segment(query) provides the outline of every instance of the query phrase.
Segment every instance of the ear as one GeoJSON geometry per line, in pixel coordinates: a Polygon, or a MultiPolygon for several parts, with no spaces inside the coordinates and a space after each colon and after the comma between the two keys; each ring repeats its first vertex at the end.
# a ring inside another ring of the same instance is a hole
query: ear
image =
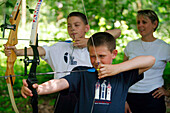
{"type": "Polygon", "coordinates": [[[153,25],[154,29],[158,26],[158,21],[157,20],[153,22],[153,24],[154,26],[153,25]]]}
{"type": "Polygon", "coordinates": [[[90,28],[90,25],[88,23],[85,27],[85,32],[88,32],[90,28]]]}
{"type": "Polygon", "coordinates": [[[115,48],[112,52],[112,59],[115,59],[116,55],[117,57],[118,52],[115,48]]]}

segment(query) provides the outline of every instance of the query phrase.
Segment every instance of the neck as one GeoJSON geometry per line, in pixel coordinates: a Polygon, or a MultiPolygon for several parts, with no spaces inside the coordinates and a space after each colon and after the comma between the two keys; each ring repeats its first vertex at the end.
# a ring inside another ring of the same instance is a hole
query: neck
{"type": "Polygon", "coordinates": [[[151,36],[142,36],[141,40],[145,42],[152,42],[156,40],[156,39],[153,35],[151,36]]]}

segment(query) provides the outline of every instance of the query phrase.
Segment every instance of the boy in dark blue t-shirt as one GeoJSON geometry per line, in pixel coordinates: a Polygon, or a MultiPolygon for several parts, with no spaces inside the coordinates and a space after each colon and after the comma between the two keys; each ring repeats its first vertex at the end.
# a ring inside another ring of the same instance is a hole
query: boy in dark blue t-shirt
{"type": "MultiPolygon", "coordinates": [[[[63,90],[64,93],[70,93],[75,92],[78,99],[75,109],[75,113],[124,113],[124,109],[127,92],[129,87],[143,78],[143,72],[151,68],[155,61],[155,58],[152,56],[140,56],[119,64],[112,65],[112,60],[116,57],[117,53],[115,40],[113,36],[108,33],[104,32],[100,32],[95,34],[89,39],[87,44],[91,62],[94,67],[79,66],[73,69],[70,75],[64,77],[60,79],[54,79],[44,83],[40,85],[34,83],[33,87],[36,88],[39,95],[49,94],[63,90]]],[[[28,96],[32,96],[32,92],[28,89],[27,85],[23,85],[21,92],[22,96],[26,98],[28,96]]],[[[26,82],[24,79],[23,84],[26,82]]]]}

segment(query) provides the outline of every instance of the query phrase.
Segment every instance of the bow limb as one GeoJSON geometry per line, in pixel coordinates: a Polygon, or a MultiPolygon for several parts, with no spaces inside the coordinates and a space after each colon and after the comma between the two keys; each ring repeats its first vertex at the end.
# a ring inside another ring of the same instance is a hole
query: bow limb
{"type": "MultiPolygon", "coordinates": [[[[11,25],[15,25],[15,30],[10,30],[10,32],[7,43],[6,44],[7,48],[9,46],[14,46],[18,43],[17,36],[17,32],[20,19],[20,15],[19,8],[22,0],[17,0],[16,4],[13,11],[9,21],[10,21],[11,25]]],[[[7,68],[5,74],[5,76],[15,75],[14,70],[14,63],[17,58],[17,57],[14,51],[12,50],[11,49],[11,54],[8,58],[7,56],[7,68]]],[[[15,112],[18,113],[19,113],[19,112],[16,106],[14,98],[13,87],[12,87],[15,81],[15,77],[8,77],[7,76],[6,81],[8,88],[9,93],[11,102],[15,112]]]]}

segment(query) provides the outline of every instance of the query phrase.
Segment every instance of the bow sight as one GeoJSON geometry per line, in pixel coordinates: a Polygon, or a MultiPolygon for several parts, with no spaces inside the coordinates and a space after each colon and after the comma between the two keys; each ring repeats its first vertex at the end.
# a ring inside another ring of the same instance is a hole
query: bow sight
{"type": "MultiPolygon", "coordinates": [[[[3,31],[3,35],[2,33],[3,37],[2,35],[3,39],[5,34],[5,29],[12,29],[14,32],[16,29],[16,24],[11,25],[6,23],[6,19],[7,15],[5,13],[4,20],[4,24],[1,25],[0,28],[1,26],[1,31],[3,31]]],[[[14,16],[10,15],[10,19],[11,18],[14,16]]]]}

